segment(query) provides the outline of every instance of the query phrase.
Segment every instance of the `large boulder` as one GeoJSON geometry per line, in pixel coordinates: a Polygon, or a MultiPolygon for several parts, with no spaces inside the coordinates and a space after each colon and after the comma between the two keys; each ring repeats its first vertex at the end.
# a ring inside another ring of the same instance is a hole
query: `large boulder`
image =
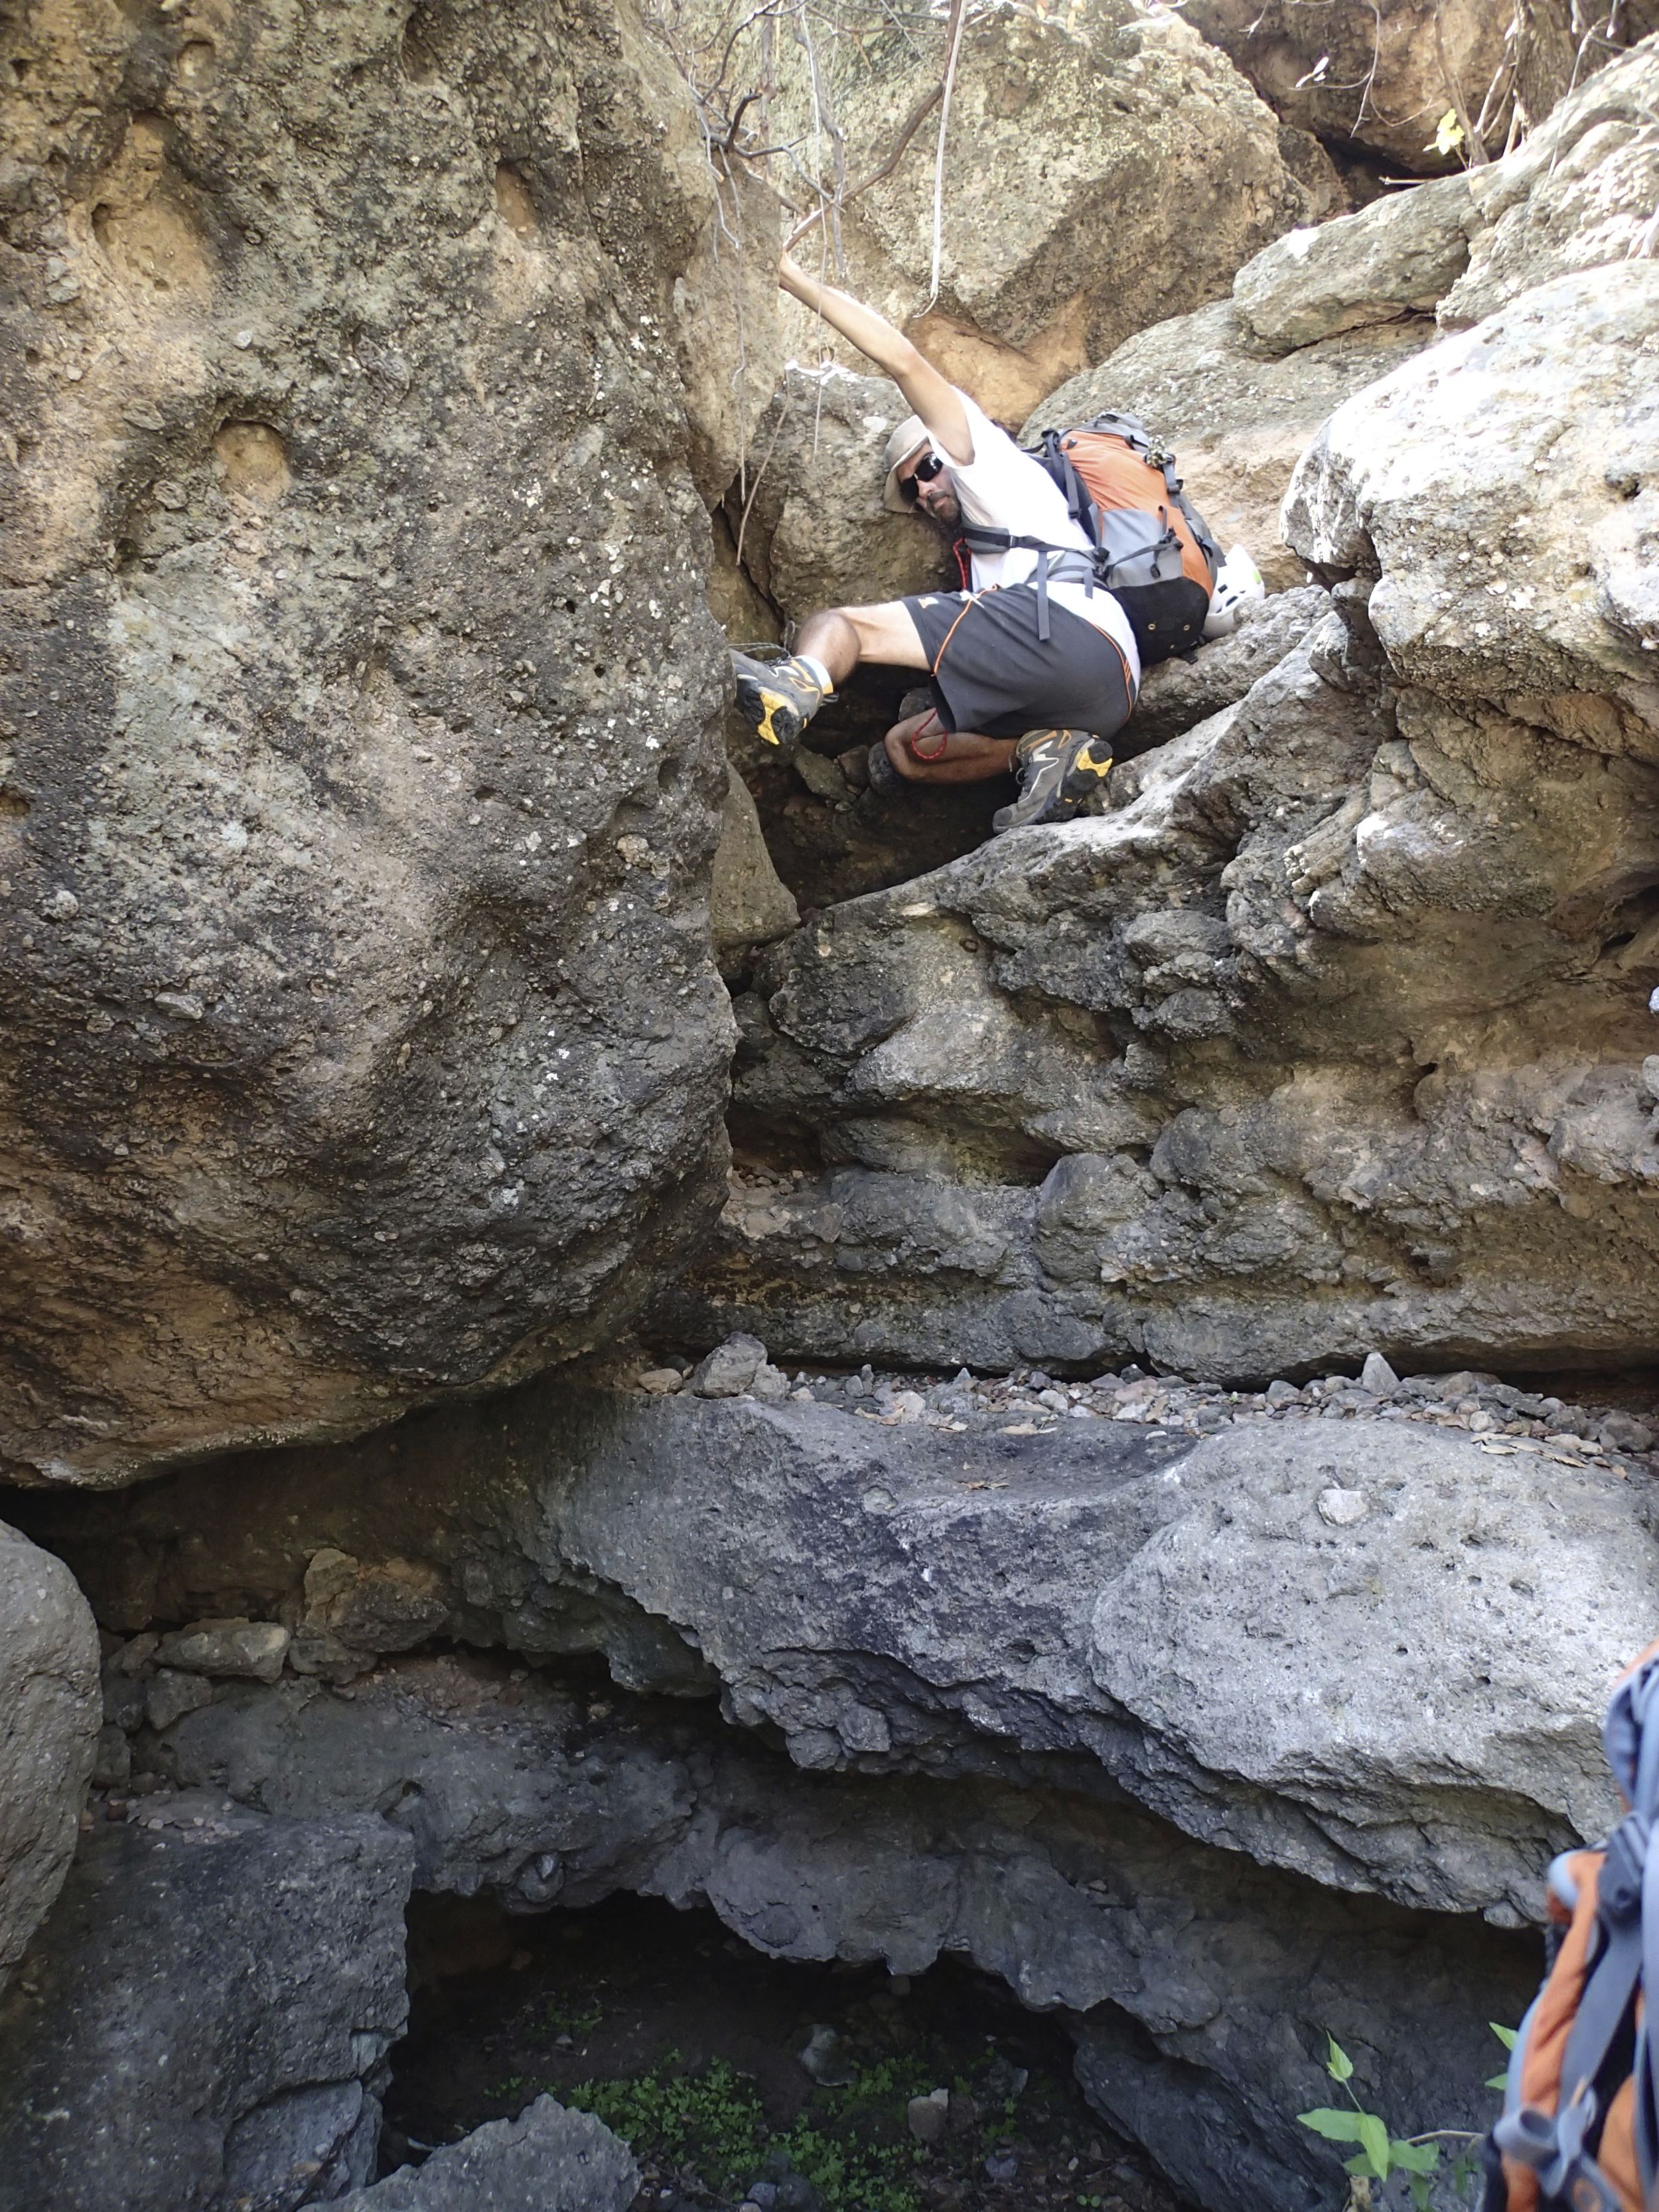
{"type": "Polygon", "coordinates": [[[1243,322],[1268,353],[1284,354],[1343,330],[1397,319],[1410,314],[1431,314],[1468,265],[1470,233],[1477,221],[1468,182],[1462,175],[1419,185],[1318,227],[1295,229],[1254,258],[1234,279],[1233,297],[1243,322]]]}
{"type": "Polygon", "coordinates": [[[0,1522],[0,1991],[64,1880],[75,1850],[78,1821],[91,1774],[100,1719],[98,1637],[92,1613],[68,1569],[6,1523],[0,1522]]]}
{"type": "MultiPolygon", "coordinates": [[[[1653,557],[1659,519],[1659,419],[1652,405],[1654,359],[1659,353],[1659,262],[1638,260],[1557,279],[1526,292],[1474,330],[1446,339],[1337,410],[1301,463],[1285,505],[1286,536],[1322,573],[1363,577],[1368,620],[1396,677],[1471,714],[1504,704],[1510,717],[1602,757],[1616,776],[1623,757],[1659,763],[1659,574],[1653,557]]],[[[1601,908],[1638,896],[1652,879],[1644,815],[1619,809],[1603,862],[1601,908]]],[[[1364,840],[1370,869],[1384,865],[1378,823],[1364,840]]],[[[1522,841],[1504,838],[1510,858],[1518,857],[1522,841]]]]}
{"type": "MultiPolygon", "coordinates": [[[[1655,775],[1640,696],[1540,689],[1504,707],[1379,688],[1380,653],[1332,613],[1237,704],[1114,772],[1112,812],[1057,830],[1014,833],[910,884],[830,911],[764,956],[756,971],[735,1096],[743,1111],[826,1162],[754,1218],[737,1186],[717,1243],[663,1309],[666,1322],[695,1344],[745,1327],[786,1355],[1082,1369],[1149,1355],[1178,1371],[1256,1382],[1386,1346],[1424,1363],[1543,1364],[1647,1358],[1653,1325],[1639,1289],[1658,1235],[1647,994],[1659,975],[1644,888],[1659,878],[1655,775]]],[[[1589,635],[1592,623],[1544,567],[1532,579],[1545,626],[1589,635]]],[[[1609,681],[1641,657],[1609,630],[1601,648],[1609,681]]],[[[1355,579],[1340,602],[1359,624],[1367,585],[1355,579]]],[[[1465,465],[1437,437],[1437,465],[1465,465]]]]}
{"type": "Polygon", "coordinates": [[[775,210],[746,192],[747,261],[732,256],[690,95],[627,9],[365,8],[322,24],[258,5],[217,28],[79,0],[62,19],[37,12],[14,33],[3,190],[13,282],[3,356],[13,473],[0,550],[0,939],[7,1037],[0,1127],[8,1190],[0,1461],[14,1479],[105,1482],[234,1438],[350,1430],[430,1393],[534,1365],[613,1326],[700,1230],[717,1188],[729,1027],[708,950],[706,894],[724,784],[718,737],[725,660],[702,599],[708,518],[773,380],[775,210]],[[750,384],[732,384],[740,327],[750,384]]]}
{"type": "Polygon", "coordinates": [[[0,2008],[0,2204],[8,2212],[230,2212],[248,2203],[277,2212],[340,2194],[373,2177],[387,2051],[406,2025],[404,1916],[413,1854],[408,1839],[368,1808],[307,1822],[270,1819],[214,1796],[184,1795],[142,1820],[94,1830],[0,2008]]]}
{"type": "MultiPolygon", "coordinates": [[[[670,1721],[654,1702],[582,1697],[477,1657],[388,1664],[347,1704],[313,1686],[228,1686],[225,1700],[179,1728],[173,1755],[181,1775],[201,1775],[252,1801],[301,1801],[315,1820],[382,1798],[395,1820],[435,1830],[468,1807],[496,1806],[494,1856],[433,1852],[421,1878],[437,1888],[489,1889],[512,1909],[584,1905],[621,1887],[713,1911],[740,1940],[774,1958],[887,1963],[893,1973],[920,1974],[945,1952],[964,1954],[1036,2008],[1066,2010],[1089,2097],[1212,2212],[1310,2212],[1329,2199],[1329,2157],[1292,2118],[1320,2097],[1327,2032],[1357,2055],[1359,2087],[1401,2124],[1480,2126],[1491,2110],[1478,2085],[1492,2051],[1486,2021],[1517,2019],[1538,1977],[1533,1939],[1328,1889],[1189,1838],[1144,1811],[1077,1788],[1051,1757],[1042,1778],[980,1773],[962,1780],[806,1773],[696,1709],[670,1721]],[[506,1803],[493,1795],[509,1767],[518,1783],[506,1803]]],[[[350,2205],[425,2211],[421,2175],[404,2172],[350,2205]]],[[[507,2147],[499,2128],[475,2134],[477,2173],[507,2147]]]]}
{"type": "MultiPolygon", "coordinates": [[[[280,1454],[259,1498],[233,1466],[178,1475],[119,1498],[36,1499],[68,1550],[103,1563],[103,1603],[153,1632],[200,1603],[294,1618],[320,1611],[376,1665],[341,1690],[316,1673],[216,1679],[209,1703],[137,1734],[141,1757],[183,1795],[138,1802],[212,1850],[251,1808],[284,1835],[336,1831],[376,1807],[426,1888],[494,1895],[512,1911],[582,1907],[621,1887],[713,1909],[741,1940],[777,1958],[869,1962],[915,1974],[949,1950],[1003,1978],[1025,2004],[1072,2014],[1088,2094],[1206,2207],[1308,2212],[1329,2192],[1324,2153],[1292,2118],[1318,2098],[1326,2033],[1358,2054],[1360,2087],[1401,2126],[1480,2125],[1486,2021],[1516,2019],[1538,1969],[1517,1923],[1537,1915],[1545,1862],[1613,1812],[1596,1715],[1632,1620],[1652,1610],[1655,1551],[1631,1486],[1613,1474],[1385,1420],[1235,1425],[1206,1440],[1127,1424],[1062,1420],[1049,1435],[884,1425],[830,1407],[571,1392],[542,1381],[482,1408],[434,1410],[368,1443],[280,1454]],[[646,1698],[534,1664],[587,1640],[646,1698]],[[1206,1678],[1189,1697],[1189,1622],[1206,1678]],[[432,1637],[472,1650],[407,1651],[432,1637]]],[[[389,2204],[423,2204],[419,2175],[380,2185],[389,2204]]]]}
{"type": "MultiPolygon", "coordinates": [[[[434,1412],[382,1442],[282,1455],[260,1498],[217,1473],[175,1476],[132,1498],[42,1504],[49,1534],[88,1575],[106,1618],[143,1629],[206,1607],[294,1620],[295,1657],[279,1699],[234,1676],[197,1711],[155,1719],[140,1754],[289,1814],[314,1811],[298,1778],[326,1771],[413,1828],[422,1881],[520,1882],[532,1851],[515,1821],[538,1820],[577,1875],[602,1832],[560,1778],[557,1735],[532,1759],[434,1741],[396,1792],[372,1761],[418,1752],[392,1719],[356,1739],[316,1685],[329,1670],[321,1638],[372,1659],[439,1637],[544,1657],[593,1649],[629,1687],[679,1695],[720,1692],[728,1718],[776,1732],[805,1769],[975,1773],[1009,1754],[1066,1754],[1194,1835],[1321,1881],[1436,1910],[1531,1916],[1547,1861],[1613,1812],[1597,1726],[1605,1690],[1655,1595],[1656,1553],[1627,1482],[1397,1424],[1235,1428],[1203,1441],[1116,1423],[1066,1423],[1051,1437],[893,1430],[829,1407],[591,1393],[537,1383],[476,1413],[434,1412]],[[1321,1505],[1333,1490],[1358,1502],[1336,1523],[1321,1505]],[[1378,1604],[1392,1624],[1385,1650],[1372,1633],[1378,1604]],[[1478,1547],[1480,1574],[1446,1570],[1478,1547]]],[[[685,1817],[675,1799],[638,1790],[635,1830],[664,1845],[685,1817]]],[[[1082,1210],[1042,1227],[1052,1245],[1087,1232],[1082,1210]]]]}
{"type": "MultiPolygon", "coordinates": [[[[1281,158],[1276,120],[1225,58],[1170,13],[1149,15],[1127,0],[1103,0],[1071,32],[1055,20],[994,12],[969,24],[962,42],[944,174],[939,287],[933,296],[933,203],[923,152],[848,206],[840,225],[852,287],[902,325],[994,416],[1017,421],[1046,392],[1151,321],[1224,294],[1237,265],[1267,240],[1316,212],[1314,198],[1281,158]]],[[[908,64],[850,84],[836,118],[850,145],[883,151],[943,64],[937,41],[908,64]]],[[[804,313],[787,325],[795,348],[810,359],[823,335],[804,313]]]]}

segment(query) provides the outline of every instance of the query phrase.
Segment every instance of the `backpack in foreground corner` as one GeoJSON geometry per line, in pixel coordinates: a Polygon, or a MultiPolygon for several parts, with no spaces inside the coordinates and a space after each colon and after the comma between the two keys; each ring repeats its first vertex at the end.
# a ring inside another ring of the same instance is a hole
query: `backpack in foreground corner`
{"type": "Polygon", "coordinates": [[[1659,2203],[1659,2106],[1644,1989],[1647,1974],[1659,1978],[1659,1643],[1637,1658],[1613,1692],[1603,1727],[1603,1743],[1628,1811],[1602,1848],[1565,1852],[1552,1864],[1547,1883],[1553,1964],[1517,2033],[1506,2077],[1504,2112],[1486,2143],[1487,2212],[1651,2212],[1659,2203]]]}
{"type": "Polygon", "coordinates": [[[1034,455],[1066,495],[1069,510],[1096,548],[1098,580],[1118,599],[1134,633],[1143,665],[1148,665],[1201,645],[1223,556],[1219,545],[1195,507],[1186,499],[1171,452],[1153,441],[1137,417],[1106,411],[1078,428],[1044,430],[1034,455]]]}

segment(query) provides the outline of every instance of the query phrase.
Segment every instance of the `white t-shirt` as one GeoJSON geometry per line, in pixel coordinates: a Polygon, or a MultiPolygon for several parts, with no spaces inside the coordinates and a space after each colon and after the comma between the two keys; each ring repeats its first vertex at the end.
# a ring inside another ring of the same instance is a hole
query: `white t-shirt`
{"type": "MultiPolygon", "coordinates": [[[[1048,545],[1087,552],[1090,540],[1069,514],[1064,495],[1042,467],[986,416],[975,400],[962,393],[975,452],[974,463],[964,466],[953,462],[935,445],[945,460],[965,520],[1041,539],[1048,545]]],[[[1132,687],[1138,688],[1141,672],[1133,631],[1117,599],[1100,587],[1088,593],[1081,583],[1050,581],[1049,599],[1089,622],[1118,645],[1128,666],[1132,687]]],[[[1039,555],[1030,550],[1014,550],[1000,554],[970,554],[974,590],[1025,582],[1036,573],[1039,555]]]]}

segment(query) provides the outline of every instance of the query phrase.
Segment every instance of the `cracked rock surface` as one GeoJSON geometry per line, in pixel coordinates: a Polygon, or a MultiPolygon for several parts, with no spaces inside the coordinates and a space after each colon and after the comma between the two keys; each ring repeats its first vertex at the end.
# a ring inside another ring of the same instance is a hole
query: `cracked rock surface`
{"type": "Polygon", "coordinates": [[[414,1856],[408,1838],[364,1807],[304,1820],[270,1818],[232,1803],[221,1793],[176,1796],[137,1822],[96,1826],[0,2007],[5,2095],[0,2099],[0,2203],[9,2212],[229,2212],[248,2202],[280,2212],[358,2186],[373,2175],[386,2052],[406,2023],[404,1914],[414,1856]]]}
{"type": "Polygon", "coordinates": [[[640,2179],[638,2167],[626,2147],[592,2113],[562,2107],[550,2096],[541,2096],[514,2121],[497,2121],[477,2129],[459,2143],[438,2149],[419,2169],[402,2168],[375,2185],[343,2199],[340,2212],[626,2212],[635,2201],[640,2179]]]}
{"type": "MultiPolygon", "coordinates": [[[[729,1721],[779,1731],[798,1767],[936,1776],[1055,1771],[1074,1787],[1112,1786],[1194,1835],[1338,1887],[1516,1924],[1535,1913],[1540,1874],[1554,1853],[1605,1824],[1613,1808],[1598,1737],[1601,1700],[1656,1592],[1646,1480],[1397,1421],[1255,1423],[1198,1437],[1130,1420],[945,1429],[889,1424],[826,1405],[564,1391],[538,1384],[488,1410],[433,1413],[349,1456],[296,1452],[269,1465],[268,1487],[240,1511],[212,1476],[185,1475],[42,1528],[82,1574],[105,1620],[139,1629],[211,1607],[292,1623],[290,1674],[348,1680],[382,1655],[442,1635],[544,1657],[597,1649],[626,1686],[680,1696],[717,1693],[729,1721]]],[[[212,1722],[207,1708],[175,1722],[181,1740],[212,1722]]]]}

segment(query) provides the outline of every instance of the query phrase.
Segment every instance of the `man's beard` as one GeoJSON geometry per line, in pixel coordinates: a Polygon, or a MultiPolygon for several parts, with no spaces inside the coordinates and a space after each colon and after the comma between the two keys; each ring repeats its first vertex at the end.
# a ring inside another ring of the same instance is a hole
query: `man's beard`
{"type": "Polygon", "coordinates": [[[927,520],[948,536],[952,535],[961,526],[962,517],[959,501],[952,495],[923,510],[927,520]]]}

